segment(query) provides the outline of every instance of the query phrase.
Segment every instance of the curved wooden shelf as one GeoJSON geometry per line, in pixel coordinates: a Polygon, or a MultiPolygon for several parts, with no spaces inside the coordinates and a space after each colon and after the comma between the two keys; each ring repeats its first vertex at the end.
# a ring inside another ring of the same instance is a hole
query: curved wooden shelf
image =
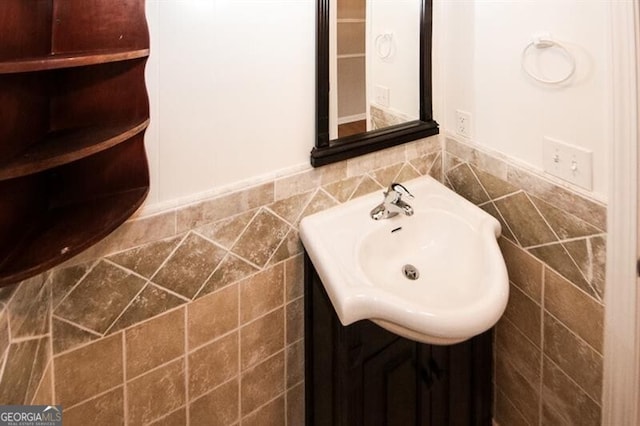
{"type": "Polygon", "coordinates": [[[0,96],[2,123],[0,133],[0,287],[16,283],[54,267],[98,242],[127,220],[143,202],[149,190],[149,171],[143,135],[149,124],[149,102],[144,73],[150,51],[148,26],[145,15],[145,0],[42,0],[26,3],[22,0],[0,0],[0,96]]]}
{"type": "Polygon", "coordinates": [[[4,165],[0,165],[0,181],[25,176],[63,165],[103,151],[127,140],[145,130],[149,124],[149,118],[142,122],[130,125],[99,126],[67,130],[50,134],[43,143],[34,144],[25,152],[4,165]]]}
{"type": "Polygon", "coordinates": [[[83,202],[52,209],[41,215],[39,220],[24,227],[27,231],[10,253],[0,260],[0,287],[17,282],[44,271],[74,256],[106,236],[129,218],[140,206],[146,197],[149,187],[143,187],[88,200],[83,202]],[[87,229],[92,229],[91,238],[87,238],[87,229]]]}
{"type": "Polygon", "coordinates": [[[149,56],[149,49],[125,50],[120,49],[118,50],[108,50],[96,52],[61,54],[54,54],[41,57],[34,57],[0,62],[0,74],[8,74],[51,70],[101,64],[124,61],[147,57],[149,56]]]}

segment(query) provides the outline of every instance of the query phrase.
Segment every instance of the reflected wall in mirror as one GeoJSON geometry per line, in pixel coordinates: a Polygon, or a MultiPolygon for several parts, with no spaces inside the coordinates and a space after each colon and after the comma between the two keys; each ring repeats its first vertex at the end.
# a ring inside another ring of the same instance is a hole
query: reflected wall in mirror
{"type": "Polygon", "coordinates": [[[330,140],[419,119],[419,82],[420,22],[421,0],[334,0],[335,7],[330,8],[330,48],[329,52],[330,100],[329,122],[330,126],[330,140]]]}
{"type": "Polygon", "coordinates": [[[316,142],[311,154],[311,164],[317,167],[439,133],[438,126],[432,118],[431,99],[431,53],[432,7],[431,0],[317,0],[317,43],[316,142]]]}

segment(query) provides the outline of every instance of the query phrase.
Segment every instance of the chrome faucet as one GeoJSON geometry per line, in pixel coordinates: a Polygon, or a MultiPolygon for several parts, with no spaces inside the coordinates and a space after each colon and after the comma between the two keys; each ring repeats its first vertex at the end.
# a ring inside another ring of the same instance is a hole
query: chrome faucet
{"type": "Polygon", "coordinates": [[[413,199],[413,195],[402,185],[398,183],[392,183],[387,190],[383,193],[385,198],[383,202],[370,211],[370,215],[372,219],[377,220],[385,219],[393,217],[401,213],[403,213],[408,216],[413,215],[413,208],[408,204],[402,200],[403,195],[413,199]]]}

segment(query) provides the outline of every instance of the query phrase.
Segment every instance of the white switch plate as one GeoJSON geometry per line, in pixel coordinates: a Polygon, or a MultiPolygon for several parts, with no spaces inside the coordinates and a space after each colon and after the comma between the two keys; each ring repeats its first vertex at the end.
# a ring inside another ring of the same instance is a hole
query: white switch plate
{"type": "Polygon", "coordinates": [[[389,88],[382,86],[378,85],[374,87],[374,92],[375,102],[379,105],[383,107],[389,107],[390,103],[390,92],[389,88]]]}
{"type": "Polygon", "coordinates": [[[456,110],[456,116],[455,129],[456,133],[466,138],[471,138],[472,134],[471,133],[471,114],[468,112],[460,110],[456,110]]]}
{"type": "Polygon", "coordinates": [[[588,190],[592,190],[592,174],[593,152],[564,142],[547,137],[543,137],[543,165],[545,172],[579,186],[588,190]]]}

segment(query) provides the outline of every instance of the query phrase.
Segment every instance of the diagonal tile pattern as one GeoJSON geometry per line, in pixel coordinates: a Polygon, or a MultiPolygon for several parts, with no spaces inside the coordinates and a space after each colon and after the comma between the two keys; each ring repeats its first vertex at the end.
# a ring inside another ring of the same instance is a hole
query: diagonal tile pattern
{"type": "Polygon", "coordinates": [[[136,295],[145,285],[145,279],[105,261],[100,261],[62,301],[54,311],[55,315],[67,320],[78,324],[85,328],[100,334],[104,333],[118,317],[136,295]]]}
{"type": "Polygon", "coordinates": [[[528,247],[551,243],[557,241],[557,237],[546,221],[536,208],[527,195],[527,194],[521,191],[513,195],[493,201],[495,205],[514,234],[521,246],[528,247]]]}
{"type": "Polygon", "coordinates": [[[246,277],[259,271],[259,269],[240,258],[232,254],[228,254],[222,262],[218,266],[214,272],[197,295],[197,298],[223,288],[246,277]]]}
{"type": "Polygon", "coordinates": [[[501,424],[526,425],[567,424],[596,425],[601,423],[602,407],[604,318],[605,226],[603,219],[606,207],[524,170],[495,156],[454,140],[446,140],[445,156],[447,183],[461,193],[480,193],[480,185],[491,200],[478,205],[502,222],[503,232],[499,242],[507,267],[510,284],[509,300],[504,315],[496,327],[494,344],[495,362],[494,382],[496,401],[494,419],[501,424]],[[470,176],[465,166],[475,175],[470,176]]]}
{"type": "Polygon", "coordinates": [[[86,419],[98,417],[102,424],[207,424],[221,420],[221,424],[304,423],[302,248],[297,230],[300,218],[368,193],[379,192],[391,182],[429,174],[441,180],[443,160],[439,139],[433,138],[321,168],[299,172],[162,214],[161,233],[137,221],[125,225],[136,232],[120,232],[110,244],[92,251],[32,283],[28,281],[0,291],[0,366],[0,403],[64,403],[70,425],[86,423],[86,419]]]}
{"type": "Polygon", "coordinates": [[[170,293],[162,288],[149,283],[145,287],[132,301],[128,307],[109,329],[107,333],[112,333],[138,323],[146,319],[153,317],[183,304],[187,302],[187,300],[170,293]]]}
{"type": "Polygon", "coordinates": [[[191,299],[197,292],[224,257],[226,251],[194,233],[189,233],[185,239],[160,269],[152,278],[153,282],[184,297],[191,299]]]}
{"type": "Polygon", "coordinates": [[[231,249],[231,252],[239,256],[260,267],[264,267],[290,229],[289,225],[281,219],[266,209],[262,209],[252,220],[231,249]]]}
{"type": "MultiPolygon", "coordinates": [[[[603,300],[605,275],[604,239],[602,230],[586,220],[535,195],[540,192],[517,186],[447,152],[445,164],[448,168],[445,174],[447,182],[451,188],[498,219],[502,226],[502,235],[524,248],[589,294],[599,300],[603,300]]],[[[587,202],[574,194],[576,204],[582,206],[587,202]]],[[[563,193],[563,205],[568,203],[568,195],[563,193]]]]}
{"type": "Polygon", "coordinates": [[[485,190],[471,169],[468,164],[462,164],[457,167],[451,169],[446,172],[446,177],[452,188],[458,193],[468,200],[476,204],[482,204],[490,200],[490,199],[485,190]]]}
{"type": "Polygon", "coordinates": [[[107,258],[113,262],[138,274],[146,278],[150,278],[158,269],[164,261],[180,243],[183,237],[174,237],[168,239],[148,244],[144,246],[113,255],[107,258]]]}
{"type": "Polygon", "coordinates": [[[255,215],[258,210],[252,210],[247,212],[203,226],[197,229],[197,233],[227,249],[231,248],[244,229],[255,215]]]}

